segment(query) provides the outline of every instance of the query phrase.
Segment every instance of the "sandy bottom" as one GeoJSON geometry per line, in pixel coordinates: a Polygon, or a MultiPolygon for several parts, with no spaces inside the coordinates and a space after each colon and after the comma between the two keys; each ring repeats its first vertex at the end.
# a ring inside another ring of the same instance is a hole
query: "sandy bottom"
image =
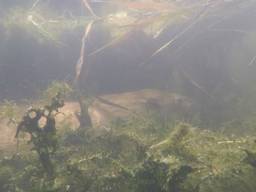
{"type": "Polygon", "coordinates": [[[6,125],[9,123],[5,120],[1,120],[3,121],[0,121],[0,152],[6,150],[6,149],[13,150],[15,147],[16,149],[16,144],[17,140],[15,138],[16,129],[14,125],[6,125]]]}
{"type": "MultiPolygon", "coordinates": [[[[147,90],[142,90],[131,92],[122,93],[109,95],[105,95],[101,97],[107,101],[113,103],[110,105],[101,101],[97,99],[93,102],[89,108],[89,114],[91,118],[92,122],[92,126],[95,128],[106,127],[110,121],[116,118],[123,118],[128,117],[132,115],[136,115],[140,113],[141,109],[148,108],[148,106],[150,110],[157,110],[158,108],[162,110],[166,108],[169,110],[176,112],[180,110],[187,111],[190,107],[190,103],[184,97],[174,94],[157,90],[145,89],[147,90]],[[124,106],[127,110],[122,109],[124,106]]],[[[74,130],[79,127],[79,122],[76,115],[80,113],[80,105],[76,102],[66,102],[64,107],[60,109],[60,113],[56,116],[56,125],[57,129],[69,129],[74,130]]],[[[8,120],[0,120],[0,152],[16,149],[16,138],[15,140],[16,127],[14,124],[8,125],[8,120]]],[[[24,109],[24,105],[22,108],[20,105],[20,109],[24,109]]]]}

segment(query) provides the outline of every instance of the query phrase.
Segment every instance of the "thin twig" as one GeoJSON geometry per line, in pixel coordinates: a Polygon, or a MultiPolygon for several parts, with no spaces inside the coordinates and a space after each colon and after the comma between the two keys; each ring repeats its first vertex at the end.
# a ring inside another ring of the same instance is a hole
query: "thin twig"
{"type": "Polygon", "coordinates": [[[246,35],[250,33],[250,32],[243,30],[239,29],[235,29],[221,28],[213,28],[208,31],[214,31],[219,32],[217,31],[224,32],[229,32],[238,33],[245,34],[246,35]]]}
{"type": "Polygon", "coordinates": [[[40,0],[36,0],[33,4],[31,8],[29,9],[32,10],[39,4],[40,0]]]}
{"type": "Polygon", "coordinates": [[[143,66],[149,62],[152,58],[156,56],[161,52],[167,48],[171,45],[177,40],[181,37],[195,25],[205,16],[208,10],[208,8],[210,5],[211,4],[207,4],[205,7],[197,16],[188,26],[179,33],[176,35],[169,41],[163,45],[150,56],[148,60],[140,64],[140,66],[143,66]]]}
{"type": "Polygon", "coordinates": [[[82,0],[83,3],[85,7],[89,10],[90,14],[94,17],[98,17],[93,10],[88,2],[88,0],[82,0]]]}
{"type": "Polygon", "coordinates": [[[255,63],[256,59],[256,54],[251,60],[248,65],[249,68],[251,66],[255,63]]]}
{"type": "Polygon", "coordinates": [[[101,47],[90,53],[88,56],[93,56],[112,46],[117,43],[123,39],[127,36],[129,32],[128,32],[124,34],[116,38],[115,38],[109,42],[105,44],[101,47]]]}
{"type": "Polygon", "coordinates": [[[193,80],[185,70],[180,68],[181,71],[186,79],[195,87],[210,98],[212,98],[212,97],[208,91],[203,87],[197,83],[194,79],[193,80]]]}

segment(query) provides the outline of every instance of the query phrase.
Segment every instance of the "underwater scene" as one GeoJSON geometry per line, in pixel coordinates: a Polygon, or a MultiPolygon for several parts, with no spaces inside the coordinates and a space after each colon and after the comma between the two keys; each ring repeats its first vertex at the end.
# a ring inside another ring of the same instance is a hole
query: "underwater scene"
{"type": "Polygon", "coordinates": [[[256,0],[0,0],[0,192],[256,192],[256,0]]]}

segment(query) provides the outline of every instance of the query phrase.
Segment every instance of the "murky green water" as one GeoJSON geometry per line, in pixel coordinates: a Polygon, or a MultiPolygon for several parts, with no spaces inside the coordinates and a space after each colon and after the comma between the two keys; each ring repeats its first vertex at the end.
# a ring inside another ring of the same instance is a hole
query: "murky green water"
{"type": "Polygon", "coordinates": [[[190,192],[254,192],[256,188],[255,182],[256,170],[256,100],[255,77],[256,65],[256,0],[250,0],[75,0],[0,0],[0,191],[19,192],[69,192],[190,192]]]}

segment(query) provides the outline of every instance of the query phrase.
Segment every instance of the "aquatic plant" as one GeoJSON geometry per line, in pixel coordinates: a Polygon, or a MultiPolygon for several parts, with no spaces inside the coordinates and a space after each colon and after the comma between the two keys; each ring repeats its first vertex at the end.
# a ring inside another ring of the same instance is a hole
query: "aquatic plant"
{"type": "Polygon", "coordinates": [[[46,102],[47,103],[51,102],[52,98],[53,98],[59,93],[64,97],[68,97],[72,94],[73,90],[71,86],[68,83],[59,81],[52,81],[44,91],[42,91],[42,100],[46,102]]]}
{"type": "Polygon", "coordinates": [[[57,146],[56,130],[55,123],[55,118],[54,113],[59,111],[57,110],[64,106],[64,102],[61,98],[60,93],[53,97],[50,105],[46,105],[43,109],[32,108],[27,111],[18,125],[15,137],[18,138],[20,132],[26,132],[30,135],[30,139],[29,143],[33,143],[33,148],[37,153],[39,157],[39,160],[44,170],[49,178],[52,178],[54,173],[54,168],[50,156],[55,153],[57,146]]]}
{"type": "Polygon", "coordinates": [[[2,189],[13,192],[20,191],[32,191],[37,189],[40,191],[74,191],[78,192],[87,191],[92,191],[99,192],[106,191],[117,192],[121,190],[125,192],[157,191],[168,192],[207,192],[214,191],[223,192],[227,191],[244,192],[254,192],[255,186],[255,149],[254,137],[228,137],[219,133],[194,128],[188,124],[182,123],[168,129],[169,134],[160,135],[155,132],[151,132],[150,127],[139,128],[140,123],[133,122],[134,129],[124,129],[120,126],[116,127],[109,132],[93,129],[87,130],[81,129],[58,136],[59,146],[51,158],[54,165],[54,177],[50,180],[44,177],[45,172],[38,165],[37,155],[29,151],[21,151],[19,156],[7,157],[0,161],[0,177],[3,184],[2,189]],[[152,139],[152,133],[156,139],[152,139]]]}

